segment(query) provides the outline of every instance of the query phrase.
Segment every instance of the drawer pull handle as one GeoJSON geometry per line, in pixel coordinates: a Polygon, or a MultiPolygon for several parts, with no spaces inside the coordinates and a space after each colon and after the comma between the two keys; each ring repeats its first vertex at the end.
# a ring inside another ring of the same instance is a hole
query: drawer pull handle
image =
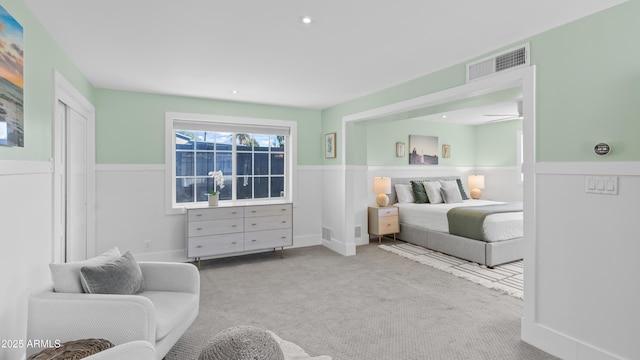
{"type": "Polygon", "coordinates": [[[258,241],[255,239],[250,241],[253,242],[254,242],[254,243],[258,241]]]}
{"type": "Polygon", "coordinates": [[[281,211],[288,211],[286,210],[288,209],[285,208],[281,209],[281,211]]]}
{"type": "Polygon", "coordinates": [[[197,217],[200,217],[204,214],[198,213],[200,214],[196,214],[197,217]]]}
{"type": "Polygon", "coordinates": [[[234,225],[231,226],[234,227],[234,228],[238,226],[234,224],[234,225]]]}
{"type": "Polygon", "coordinates": [[[198,246],[195,247],[197,248],[202,248],[203,246],[202,245],[198,245],[198,246]]]}
{"type": "Polygon", "coordinates": [[[234,245],[238,243],[235,241],[231,243],[234,245]]]}
{"type": "Polygon", "coordinates": [[[252,226],[256,226],[258,224],[254,223],[253,222],[252,226]]]}
{"type": "Polygon", "coordinates": [[[195,229],[199,231],[203,229],[201,228],[197,228],[198,229],[195,229]]]}
{"type": "Polygon", "coordinates": [[[288,238],[285,236],[280,237],[283,239],[284,239],[288,238]]]}
{"type": "Polygon", "coordinates": [[[284,220],[280,222],[283,223],[283,224],[287,222],[284,220]]]}
{"type": "Polygon", "coordinates": [[[252,213],[256,213],[257,211],[256,210],[252,210],[252,213]]]}

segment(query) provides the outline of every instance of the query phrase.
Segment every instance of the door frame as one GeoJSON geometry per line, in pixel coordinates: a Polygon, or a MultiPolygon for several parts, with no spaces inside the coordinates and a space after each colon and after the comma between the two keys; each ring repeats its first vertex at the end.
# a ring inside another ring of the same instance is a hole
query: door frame
{"type": "Polygon", "coordinates": [[[96,249],[96,203],[95,128],[95,106],[88,100],[59,73],[55,69],[53,72],[54,94],[53,102],[52,141],[53,190],[52,195],[52,262],[57,263],[64,262],[65,246],[59,239],[64,239],[63,230],[56,226],[60,219],[64,203],[62,188],[56,168],[57,161],[56,156],[60,156],[61,145],[65,144],[62,132],[63,127],[62,120],[58,116],[57,108],[60,101],[87,119],[86,134],[86,170],[87,232],[87,257],[95,255],[96,249]]]}

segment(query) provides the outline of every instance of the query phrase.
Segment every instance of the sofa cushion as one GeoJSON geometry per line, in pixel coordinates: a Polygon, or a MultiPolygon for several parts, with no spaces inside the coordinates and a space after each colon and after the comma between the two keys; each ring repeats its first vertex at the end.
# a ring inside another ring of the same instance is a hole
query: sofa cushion
{"type": "Polygon", "coordinates": [[[156,341],[161,340],[188,317],[192,313],[198,310],[199,300],[198,294],[181,292],[161,291],[144,291],[138,295],[148,298],[153,304],[156,310],[156,341]]]}
{"type": "Polygon", "coordinates": [[[131,253],[128,250],[123,256],[111,262],[96,266],[83,266],[80,271],[81,273],[81,281],[85,292],[92,294],[112,294],[131,295],[141,293],[144,289],[144,281],[141,270],[137,262],[131,253]]]}
{"type": "Polygon", "coordinates": [[[116,246],[100,255],[93,258],[81,261],[56,264],[53,263],[49,264],[52,279],[55,292],[70,293],[84,293],[80,277],[80,269],[84,266],[91,266],[100,265],[117,259],[122,255],[116,246]]]}

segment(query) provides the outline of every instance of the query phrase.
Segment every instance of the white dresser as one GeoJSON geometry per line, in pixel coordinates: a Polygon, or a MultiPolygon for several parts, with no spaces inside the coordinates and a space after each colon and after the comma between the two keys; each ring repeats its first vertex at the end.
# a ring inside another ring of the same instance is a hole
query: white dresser
{"type": "Polygon", "coordinates": [[[271,205],[231,206],[188,209],[186,218],[187,240],[187,257],[196,258],[199,264],[201,257],[221,257],[227,255],[237,255],[247,252],[252,252],[260,250],[281,248],[284,252],[284,246],[293,246],[292,221],[293,212],[291,203],[271,205]]]}

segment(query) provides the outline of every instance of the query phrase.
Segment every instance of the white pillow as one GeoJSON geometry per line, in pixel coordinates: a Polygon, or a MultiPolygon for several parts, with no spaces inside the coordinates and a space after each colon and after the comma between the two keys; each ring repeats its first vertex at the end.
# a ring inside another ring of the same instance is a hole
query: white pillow
{"type": "Polygon", "coordinates": [[[449,187],[459,189],[458,186],[457,181],[455,180],[440,180],[441,186],[442,188],[449,187]]]}
{"type": "Polygon", "coordinates": [[[411,185],[407,184],[396,184],[395,186],[397,201],[399,203],[414,203],[415,201],[412,188],[411,189],[411,185]]]}
{"type": "Polygon", "coordinates": [[[93,258],[81,261],[66,263],[54,264],[52,263],[49,265],[55,292],[68,293],[84,293],[80,277],[80,269],[84,266],[92,266],[101,265],[115,260],[120,258],[121,254],[118,248],[116,246],[102,254],[93,258]]]}
{"type": "Polygon", "coordinates": [[[457,186],[456,184],[456,188],[447,186],[441,188],[441,194],[443,199],[445,203],[461,203],[463,202],[461,194],[457,186]]]}
{"type": "Polygon", "coordinates": [[[429,203],[434,204],[442,203],[444,202],[440,192],[441,185],[439,181],[424,181],[423,183],[428,199],[429,199],[429,203]]]}

